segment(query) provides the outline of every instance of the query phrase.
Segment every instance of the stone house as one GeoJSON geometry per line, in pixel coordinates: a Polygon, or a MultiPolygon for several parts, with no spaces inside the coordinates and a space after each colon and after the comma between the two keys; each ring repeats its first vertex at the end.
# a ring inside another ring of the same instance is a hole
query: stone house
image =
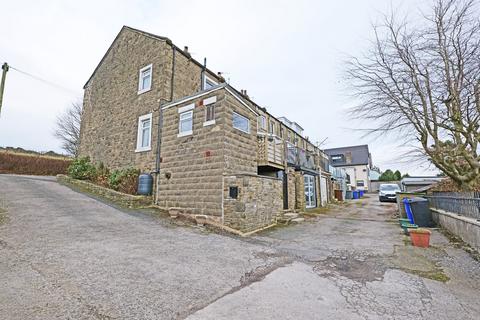
{"type": "Polygon", "coordinates": [[[246,232],[270,225],[286,211],[300,211],[326,204],[332,197],[329,187],[328,157],[305,137],[301,126],[284,118],[277,118],[251,100],[244,90],[239,91],[225,83],[224,79],[190,56],[187,48],[181,50],[168,39],[128,27],[123,27],[84,87],[84,112],[82,117],[79,154],[112,168],[135,167],[152,174],[155,179],[154,198],[157,205],[168,210],[178,210],[191,215],[204,215],[220,224],[246,232]]]}

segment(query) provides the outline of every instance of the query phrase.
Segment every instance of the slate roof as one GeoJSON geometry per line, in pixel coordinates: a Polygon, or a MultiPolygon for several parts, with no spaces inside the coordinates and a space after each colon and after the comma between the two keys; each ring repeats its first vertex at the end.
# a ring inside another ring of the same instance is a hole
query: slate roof
{"type": "Polygon", "coordinates": [[[343,166],[364,165],[370,165],[370,155],[368,145],[359,145],[355,146],[341,147],[337,148],[325,149],[324,152],[329,156],[330,160],[330,164],[335,167],[343,166]],[[335,162],[334,164],[331,158],[332,155],[344,155],[344,162],[335,162]],[[347,153],[350,153],[351,157],[351,162],[348,161],[347,153]]]}

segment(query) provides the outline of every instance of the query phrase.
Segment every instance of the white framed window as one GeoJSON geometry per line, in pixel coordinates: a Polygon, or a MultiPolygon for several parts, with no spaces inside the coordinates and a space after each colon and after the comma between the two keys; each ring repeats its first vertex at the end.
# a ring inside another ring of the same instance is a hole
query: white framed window
{"type": "Polygon", "coordinates": [[[203,78],[203,89],[206,90],[207,90],[219,84],[214,80],[206,75],[204,75],[203,78]]]}
{"type": "Polygon", "coordinates": [[[250,123],[249,119],[235,112],[233,112],[232,121],[234,129],[235,128],[239,130],[248,134],[250,133],[250,123]]]}
{"type": "Polygon", "coordinates": [[[145,115],[139,117],[138,122],[137,137],[137,141],[136,152],[140,152],[147,151],[151,150],[151,139],[152,117],[152,113],[145,115]]]}
{"type": "Polygon", "coordinates": [[[139,73],[138,94],[140,94],[148,91],[151,89],[152,77],[152,64],[151,64],[147,66],[141,69],[140,69],[139,73]]]}
{"type": "Polygon", "coordinates": [[[266,130],[266,117],[263,115],[259,115],[258,118],[257,123],[258,121],[258,129],[261,129],[266,130]]]}
{"type": "Polygon", "coordinates": [[[193,110],[183,112],[179,114],[179,132],[177,136],[180,137],[190,135],[193,133],[193,110]]]}

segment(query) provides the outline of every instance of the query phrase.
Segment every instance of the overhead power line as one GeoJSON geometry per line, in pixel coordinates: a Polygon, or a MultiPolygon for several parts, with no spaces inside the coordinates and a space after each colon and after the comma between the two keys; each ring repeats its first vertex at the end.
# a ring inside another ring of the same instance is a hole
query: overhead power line
{"type": "Polygon", "coordinates": [[[29,73],[19,69],[10,65],[9,64],[9,68],[27,76],[28,76],[36,80],[44,83],[51,86],[64,91],[75,94],[76,95],[80,94],[80,92],[63,86],[42,78],[29,73]]]}

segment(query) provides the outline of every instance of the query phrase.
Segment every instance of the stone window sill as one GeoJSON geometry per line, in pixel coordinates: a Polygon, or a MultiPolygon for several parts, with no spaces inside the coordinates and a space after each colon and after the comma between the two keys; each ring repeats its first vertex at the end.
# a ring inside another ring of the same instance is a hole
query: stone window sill
{"type": "Polygon", "coordinates": [[[138,148],[134,151],[137,153],[142,152],[151,151],[151,147],[145,147],[143,148],[138,148]]]}
{"type": "Polygon", "coordinates": [[[215,119],[213,120],[206,121],[203,123],[203,127],[210,126],[210,125],[214,125],[216,123],[215,119]]]}
{"type": "Polygon", "coordinates": [[[183,132],[178,134],[177,137],[183,137],[188,136],[193,134],[193,131],[191,130],[189,131],[183,132]]]}

